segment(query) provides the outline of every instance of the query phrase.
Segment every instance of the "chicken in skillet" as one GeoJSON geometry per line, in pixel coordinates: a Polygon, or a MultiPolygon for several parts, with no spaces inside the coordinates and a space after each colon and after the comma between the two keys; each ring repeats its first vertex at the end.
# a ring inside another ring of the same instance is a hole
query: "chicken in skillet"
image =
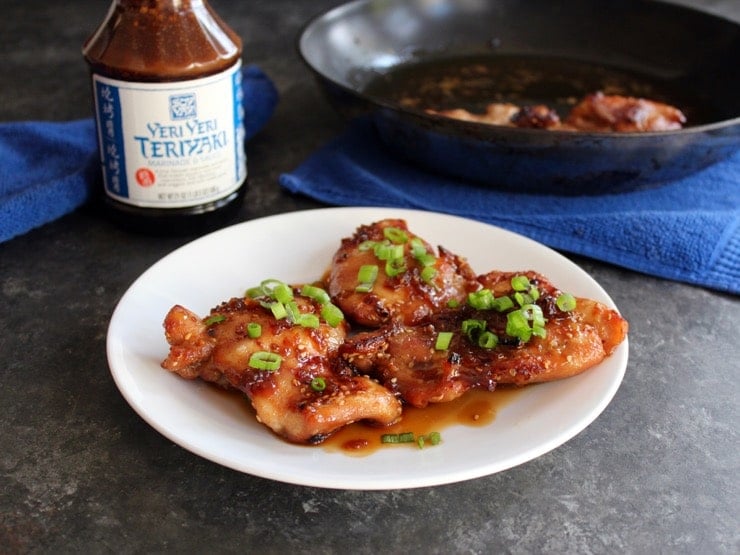
{"type": "Polygon", "coordinates": [[[686,120],[685,116],[679,109],[667,104],[640,98],[617,95],[608,95],[598,92],[587,96],[570,111],[565,123],[579,131],[602,132],[638,132],[661,131],[681,129],[686,120]]]}
{"type": "Polygon", "coordinates": [[[205,320],[179,305],[170,310],[164,321],[165,335],[170,347],[169,355],[162,364],[164,368],[187,379],[199,378],[244,392],[255,408],[257,419],[279,435],[294,443],[318,444],[338,429],[350,423],[365,420],[382,425],[393,424],[401,415],[401,404],[391,392],[371,379],[353,374],[345,369],[335,355],[346,336],[347,326],[340,313],[329,301],[326,292],[314,286],[294,288],[270,280],[252,292],[252,296],[231,299],[214,308],[205,320]]]}
{"type": "Polygon", "coordinates": [[[509,103],[494,103],[488,104],[484,113],[474,113],[461,108],[445,110],[425,110],[430,114],[443,116],[463,121],[512,127],[581,132],[649,132],[681,129],[686,122],[686,117],[680,109],[667,104],[642,98],[619,95],[605,95],[601,91],[586,96],[572,108],[563,122],[555,110],[545,105],[519,106],[509,103]]]}

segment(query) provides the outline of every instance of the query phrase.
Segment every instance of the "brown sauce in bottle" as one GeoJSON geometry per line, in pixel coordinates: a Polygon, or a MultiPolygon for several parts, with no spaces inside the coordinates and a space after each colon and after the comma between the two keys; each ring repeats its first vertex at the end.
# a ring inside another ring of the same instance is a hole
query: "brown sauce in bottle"
{"type": "Polygon", "coordinates": [[[105,191],[104,203],[110,216],[128,228],[150,232],[197,232],[222,225],[238,211],[246,184],[246,157],[244,153],[243,109],[241,105],[241,40],[218,16],[205,0],[114,0],[104,21],[83,46],[83,55],[91,70],[105,191]]]}

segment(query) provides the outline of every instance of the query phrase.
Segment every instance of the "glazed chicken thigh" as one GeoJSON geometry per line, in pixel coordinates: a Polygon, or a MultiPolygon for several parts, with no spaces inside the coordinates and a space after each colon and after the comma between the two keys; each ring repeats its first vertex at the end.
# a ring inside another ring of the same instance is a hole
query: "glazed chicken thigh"
{"type": "Polygon", "coordinates": [[[616,312],[597,302],[584,299],[574,299],[575,306],[561,309],[563,294],[542,276],[533,272],[512,273],[494,272],[478,278],[485,291],[490,291],[493,307],[477,301],[473,307],[469,302],[455,308],[447,308],[432,315],[424,322],[413,326],[395,322],[380,329],[361,333],[347,340],[341,348],[342,356],[359,371],[373,376],[412,406],[421,407],[434,403],[451,401],[472,388],[492,390],[499,384],[523,385],[565,378],[576,375],[599,363],[614,350],[627,334],[627,323],[616,312]],[[438,341],[447,333],[450,341],[442,347],[438,341]],[[511,283],[527,283],[517,291],[511,283]]]}
{"type": "Polygon", "coordinates": [[[469,291],[479,286],[475,280],[475,274],[466,261],[441,247],[437,256],[429,244],[409,231],[406,222],[402,220],[387,219],[368,225],[361,225],[353,236],[342,239],[340,247],[334,256],[327,280],[328,290],[333,300],[353,322],[361,326],[377,327],[397,318],[410,325],[420,322],[449,303],[462,301],[469,291]]]}
{"type": "MultiPolygon", "coordinates": [[[[213,309],[208,318],[203,319],[181,306],[174,306],[166,316],[164,325],[171,352],[161,366],[188,379],[200,378],[243,391],[251,401],[258,420],[289,441],[297,443],[317,443],[349,423],[365,420],[388,426],[401,416],[401,405],[391,392],[367,377],[354,375],[345,369],[335,355],[346,335],[347,326],[344,321],[334,326],[312,318],[308,325],[302,325],[289,317],[276,318],[270,305],[276,301],[247,298],[234,298],[213,309]]],[[[292,308],[294,315],[319,317],[322,307],[318,302],[300,296],[295,288],[292,308]]]]}

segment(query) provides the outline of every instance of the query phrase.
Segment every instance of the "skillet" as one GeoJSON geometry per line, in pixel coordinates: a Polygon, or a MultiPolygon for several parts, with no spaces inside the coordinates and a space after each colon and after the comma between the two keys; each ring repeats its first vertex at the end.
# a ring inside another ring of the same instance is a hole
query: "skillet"
{"type": "Polygon", "coordinates": [[[395,154],[429,170],[499,188],[536,193],[579,194],[613,193],[655,186],[691,174],[728,157],[740,148],[740,24],[682,6],[648,0],[358,0],[320,14],[305,25],[298,39],[298,52],[321,84],[330,102],[347,118],[369,113],[383,143],[395,154]],[[688,122],[681,130],[643,133],[596,133],[525,129],[468,122],[427,114],[424,109],[461,107],[476,111],[489,102],[513,102],[519,105],[543,103],[558,110],[562,117],[575,100],[598,90],[666,102],[682,109],[688,122]]]}

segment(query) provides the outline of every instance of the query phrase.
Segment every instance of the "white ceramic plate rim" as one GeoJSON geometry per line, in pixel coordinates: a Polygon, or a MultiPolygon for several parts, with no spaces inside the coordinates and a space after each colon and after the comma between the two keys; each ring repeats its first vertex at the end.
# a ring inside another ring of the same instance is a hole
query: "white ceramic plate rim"
{"type": "Polygon", "coordinates": [[[558,288],[617,307],[601,286],[582,269],[558,253],[527,238],[493,226],[454,216],[411,210],[379,208],[326,208],[266,217],[228,227],[191,242],[169,254],[143,273],[122,297],[111,318],[107,340],[107,354],[113,378],[124,398],[148,424],[178,445],[209,460],[238,471],[278,481],[316,487],[367,490],[410,488],[452,483],[489,475],[525,463],[560,446],[593,422],[613,398],[623,378],[628,360],[628,342],[624,342],[609,359],[580,376],[558,382],[531,386],[500,410],[492,423],[484,427],[455,426],[444,429],[442,445],[425,449],[385,448],[362,458],[315,447],[290,445],[250,418],[239,400],[222,395],[205,383],[186,381],[159,368],[168,350],[161,322],[172,304],[181,304],[200,314],[269,276],[295,283],[319,279],[343,237],[351,235],[358,225],[386,218],[404,218],[415,233],[466,257],[478,274],[493,270],[536,270],[549,277],[558,288]]]}

